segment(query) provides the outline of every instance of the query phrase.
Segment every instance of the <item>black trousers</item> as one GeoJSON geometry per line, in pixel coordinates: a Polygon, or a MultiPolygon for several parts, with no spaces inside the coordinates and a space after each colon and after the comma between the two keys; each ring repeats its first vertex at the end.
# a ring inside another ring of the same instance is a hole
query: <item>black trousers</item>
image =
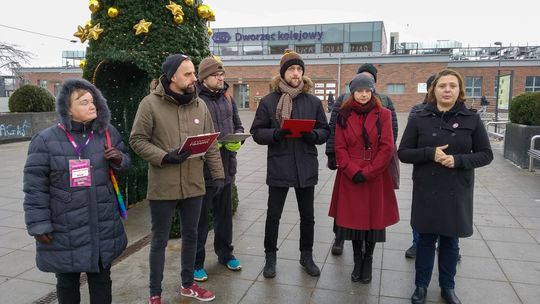
{"type": "MultiPolygon", "coordinates": [[[[264,244],[266,253],[277,251],[277,242],[279,230],[279,223],[289,188],[283,187],[275,187],[269,186],[269,193],[267,215],[266,219],[264,244]]],[[[303,188],[295,188],[295,192],[297,200],[298,208],[300,215],[300,251],[312,251],[314,236],[314,186],[303,188]]]]}
{"type": "Polygon", "coordinates": [[[233,234],[232,209],[232,182],[224,185],[223,189],[220,193],[216,193],[216,187],[207,187],[205,195],[203,199],[200,218],[199,218],[197,242],[197,252],[195,262],[195,269],[199,269],[204,268],[204,263],[206,255],[205,250],[205,246],[209,230],[208,210],[213,214],[214,240],[214,250],[218,258],[219,263],[226,264],[229,260],[234,259],[232,242],[233,234]]]}
{"type": "Polygon", "coordinates": [[[162,284],[165,262],[165,250],[167,246],[174,213],[178,204],[179,208],[179,215],[181,223],[182,246],[181,255],[181,278],[183,287],[188,287],[192,285],[194,280],[194,264],[196,252],[197,232],[197,227],[201,209],[202,196],[178,200],[149,200],[152,223],[152,237],[149,257],[150,279],[150,296],[156,296],[161,295],[162,289],[161,282],[162,284]]]}
{"type": "MultiPolygon", "coordinates": [[[[94,273],[86,272],[90,298],[90,304],[110,304],[112,301],[112,282],[110,276],[110,266],[104,269],[100,264],[100,272],[94,273]]],[[[69,304],[80,303],[80,272],[76,272],[74,273],[56,273],[57,285],[56,284],[58,303],[61,304],[69,304]]]]}

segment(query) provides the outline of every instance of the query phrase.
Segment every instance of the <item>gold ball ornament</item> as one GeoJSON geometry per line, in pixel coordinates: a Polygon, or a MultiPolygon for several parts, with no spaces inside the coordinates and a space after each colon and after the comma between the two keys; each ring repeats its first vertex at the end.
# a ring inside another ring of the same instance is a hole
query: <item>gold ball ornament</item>
{"type": "Polygon", "coordinates": [[[86,60],[84,59],[82,59],[79,64],[79,66],[82,70],[83,69],[86,67],[86,60]]]}
{"type": "Polygon", "coordinates": [[[208,12],[206,19],[208,21],[216,21],[215,16],[215,15],[214,11],[210,8],[209,7],[208,12]]]}
{"type": "Polygon", "coordinates": [[[174,17],[174,22],[179,25],[183,23],[184,19],[182,15],[177,15],[175,16],[174,17]]]}
{"type": "Polygon", "coordinates": [[[100,3],[96,0],[90,0],[89,4],[89,8],[92,13],[95,13],[99,11],[100,9],[100,3]]]}
{"type": "Polygon", "coordinates": [[[197,13],[200,18],[205,19],[207,18],[209,11],[209,6],[204,4],[197,6],[197,13]]]}
{"type": "Polygon", "coordinates": [[[88,31],[91,27],[92,29],[92,25],[91,20],[88,20],[85,24],[85,30],[88,31]]]}
{"type": "Polygon", "coordinates": [[[192,5],[193,7],[194,1],[192,0],[184,0],[184,2],[186,5],[191,7],[192,5]]]}
{"type": "Polygon", "coordinates": [[[103,30],[100,26],[100,23],[98,23],[88,31],[88,38],[90,39],[97,40],[99,39],[99,35],[103,32],[103,30]]]}
{"type": "Polygon", "coordinates": [[[77,26],[77,31],[72,35],[78,38],[82,42],[80,43],[84,43],[88,38],[88,33],[86,29],[81,26],[77,26]]]}
{"type": "Polygon", "coordinates": [[[149,28],[152,24],[152,22],[149,22],[144,19],[141,19],[137,24],[133,26],[136,35],[140,35],[144,33],[148,33],[149,32],[149,28]]]}
{"type": "Polygon", "coordinates": [[[117,8],[113,7],[110,7],[107,12],[108,16],[112,18],[113,18],[117,17],[119,12],[117,8]]]}
{"type": "Polygon", "coordinates": [[[212,36],[213,35],[213,31],[209,26],[207,29],[208,36],[212,36]]]}
{"type": "Polygon", "coordinates": [[[170,10],[174,17],[175,16],[180,15],[184,15],[183,11],[181,6],[177,4],[172,1],[169,1],[169,4],[167,5],[166,6],[167,9],[170,10]]]}

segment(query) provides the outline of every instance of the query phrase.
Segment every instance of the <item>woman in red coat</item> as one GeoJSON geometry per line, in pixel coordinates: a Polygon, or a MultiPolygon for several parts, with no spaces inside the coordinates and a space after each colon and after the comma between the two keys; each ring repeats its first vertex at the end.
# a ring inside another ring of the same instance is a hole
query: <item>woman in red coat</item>
{"type": "Polygon", "coordinates": [[[391,112],[383,107],[380,101],[374,94],[374,83],[372,79],[359,73],[350,82],[351,97],[343,103],[337,117],[335,144],[336,157],[338,168],[333,191],[329,215],[335,218],[335,232],[338,239],[352,240],[355,266],[351,276],[352,281],[367,284],[372,280],[372,269],[373,253],[376,242],[385,242],[385,228],[399,221],[398,208],[392,180],[388,167],[395,150],[393,138],[391,119],[391,112]]]}

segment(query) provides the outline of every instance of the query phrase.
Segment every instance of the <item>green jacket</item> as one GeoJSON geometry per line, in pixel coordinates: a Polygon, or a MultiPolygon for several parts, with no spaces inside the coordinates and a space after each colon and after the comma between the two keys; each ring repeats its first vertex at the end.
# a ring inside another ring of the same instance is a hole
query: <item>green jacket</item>
{"type": "Polygon", "coordinates": [[[205,195],[205,182],[203,172],[203,165],[206,160],[213,179],[224,179],[224,174],[220,154],[215,142],[203,157],[190,158],[180,164],[162,164],[162,160],[169,151],[179,148],[188,136],[214,132],[214,128],[212,118],[204,101],[195,94],[193,100],[187,104],[181,105],[166,93],[160,81],[157,87],[140,102],[129,139],[131,147],[138,155],[149,163],[148,174],[148,184],[147,199],[152,200],[170,200],[183,199],[205,195]]]}

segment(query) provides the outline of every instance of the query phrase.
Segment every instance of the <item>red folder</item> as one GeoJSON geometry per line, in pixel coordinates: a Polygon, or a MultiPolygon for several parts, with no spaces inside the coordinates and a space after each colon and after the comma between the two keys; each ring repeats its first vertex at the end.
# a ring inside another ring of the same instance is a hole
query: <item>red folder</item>
{"type": "Polygon", "coordinates": [[[213,143],[217,138],[220,132],[213,133],[203,134],[192,136],[188,136],[183,144],[179,150],[178,154],[179,153],[190,150],[192,154],[188,157],[191,158],[196,157],[204,155],[213,143]]]}
{"type": "Polygon", "coordinates": [[[286,136],[288,138],[300,138],[301,136],[301,132],[310,132],[314,127],[316,121],[315,120],[305,119],[285,119],[282,124],[282,128],[284,129],[288,129],[292,132],[291,134],[286,136]]]}

